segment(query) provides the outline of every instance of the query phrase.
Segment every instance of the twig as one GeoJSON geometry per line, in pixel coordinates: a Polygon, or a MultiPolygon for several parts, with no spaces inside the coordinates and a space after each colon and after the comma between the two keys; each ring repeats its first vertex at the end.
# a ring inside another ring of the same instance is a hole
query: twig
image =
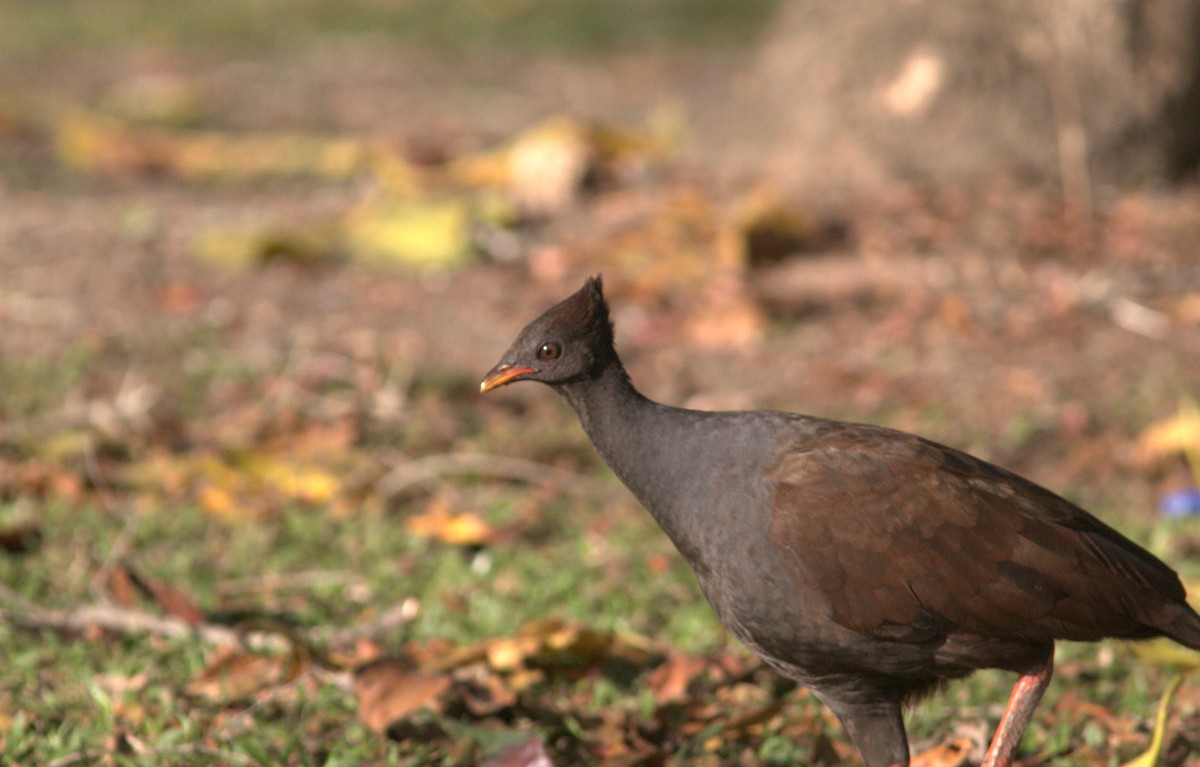
{"type": "Polygon", "coordinates": [[[229,595],[252,593],[285,589],[295,589],[338,584],[361,584],[366,580],[359,574],[344,570],[315,571],[280,573],[268,573],[261,576],[227,580],[219,582],[216,588],[219,593],[229,595]]]}
{"type": "Polygon", "coordinates": [[[459,453],[427,456],[401,464],[379,480],[376,486],[377,493],[384,498],[392,498],[410,487],[432,481],[449,474],[476,474],[492,476],[534,484],[550,484],[566,492],[579,493],[580,477],[574,473],[544,464],[515,457],[478,453],[459,453]]]}
{"type": "MultiPolygon", "coordinates": [[[[27,600],[5,585],[0,584],[0,618],[20,626],[78,632],[94,627],[121,634],[149,634],[171,638],[198,637],[201,641],[221,647],[238,647],[248,643],[264,649],[287,649],[290,645],[285,636],[261,631],[243,631],[226,626],[208,623],[194,626],[179,618],[157,616],[143,611],[106,603],[81,605],[68,609],[47,608],[27,600]]],[[[293,631],[292,636],[304,642],[338,645],[376,636],[405,625],[415,616],[420,604],[411,597],[386,610],[373,620],[348,627],[313,627],[303,631],[293,631]]]]}
{"type": "Polygon", "coordinates": [[[346,645],[359,640],[372,638],[408,624],[416,615],[419,610],[419,602],[412,596],[380,613],[374,620],[341,628],[325,627],[314,627],[305,632],[305,637],[310,641],[335,646],[346,645]]]}
{"type": "Polygon", "coordinates": [[[237,631],[228,627],[211,624],[203,624],[194,627],[179,618],[159,616],[109,603],[99,603],[82,605],[69,609],[57,609],[47,608],[27,600],[5,585],[0,584],[0,616],[14,624],[34,628],[50,628],[59,630],[81,632],[94,626],[121,634],[145,633],[174,638],[196,635],[203,641],[220,646],[240,646],[243,642],[237,631]]]}

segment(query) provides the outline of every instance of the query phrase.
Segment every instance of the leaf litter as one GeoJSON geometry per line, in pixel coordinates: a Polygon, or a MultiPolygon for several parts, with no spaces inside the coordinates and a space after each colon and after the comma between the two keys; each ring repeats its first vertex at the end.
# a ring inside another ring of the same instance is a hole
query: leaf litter
{"type": "MultiPolygon", "coordinates": [[[[920,256],[878,261],[868,275],[843,252],[853,243],[873,252],[913,252],[951,243],[962,212],[959,203],[908,192],[894,205],[899,224],[886,211],[846,227],[843,215],[819,214],[764,185],[725,198],[662,174],[671,162],[672,138],[563,116],[536,123],[487,149],[429,157],[377,138],[272,133],[243,135],[193,127],[195,105],[187,91],[147,83],[148,98],[179,103],[145,111],[132,91],[109,104],[118,115],[77,110],[63,117],[56,132],[61,161],[100,176],[135,178],[151,174],[235,186],[270,178],[367,179],[372,193],[333,218],[242,230],[219,227],[201,232],[191,245],[201,259],[227,268],[261,269],[280,263],[305,268],[397,266],[424,273],[528,256],[530,274],[553,283],[604,251],[613,284],[643,313],[628,324],[639,349],[662,349],[677,341],[715,353],[762,348],[774,323],[847,302],[882,308],[874,336],[889,345],[923,322],[973,343],[984,333],[979,306],[960,294],[933,296],[909,275],[925,266],[920,256]],[[563,229],[579,214],[595,218],[587,234],[563,229]],[[701,312],[680,311],[679,295],[703,296],[701,312]],[[547,249],[536,242],[549,232],[563,245],[547,249]]],[[[303,681],[348,689],[368,730],[426,748],[447,762],[539,767],[582,759],[609,764],[660,764],[677,752],[763,764],[753,749],[771,736],[808,744],[811,764],[835,764],[846,750],[827,738],[820,709],[800,706],[744,653],[671,651],[634,632],[545,618],[470,645],[436,639],[409,642],[397,658],[369,639],[315,651],[308,640],[279,630],[270,649],[222,644],[178,691],[220,712],[237,712],[303,681]]],[[[524,522],[506,526],[475,511],[470,500],[436,489],[448,474],[467,473],[562,488],[578,479],[557,465],[458,460],[477,448],[470,440],[453,443],[455,460],[428,463],[427,446],[403,446],[398,460],[382,463],[365,415],[375,373],[348,357],[303,372],[285,371],[210,418],[189,420],[173,440],[158,440],[155,403],[93,401],[90,418],[19,437],[20,464],[0,452],[0,487],[6,495],[89,501],[101,490],[127,494],[149,504],[188,503],[226,526],[278,519],[300,507],[342,518],[400,508],[398,531],[438,546],[472,551],[519,544],[524,522]]],[[[1157,332],[1163,322],[1194,323],[1195,293],[1133,315],[1127,302],[1050,265],[1037,274],[1040,289],[1022,306],[992,306],[1015,336],[1088,306],[1101,305],[1130,333],[1157,332]]],[[[155,613],[190,628],[212,626],[217,610],[204,610],[186,588],[149,575],[131,560],[121,560],[108,575],[110,597],[130,611],[146,602],[155,613]]],[[[1181,455],[1195,468],[1195,407],[1186,405],[1146,430],[1128,453],[1149,474],[1181,455]]],[[[1129,722],[1150,712],[1114,712],[1066,696],[1057,717],[1102,722],[1105,754],[1146,740],[1129,722]]],[[[1035,210],[1024,220],[1026,252],[1035,261],[1058,249],[1053,212],[1035,210]]],[[[4,556],[38,556],[46,530],[35,521],[0,527],[4,556]]],[[[1128,765],[1151,765],[1171,752],[1169,707],[1178,680],[1164,691],[1149,749],[1128,765]]],[[[913,758],[924,767],[956,767],[969,761],[972,744],[952,734],[913,758]]],[[[203,290],[178,282],[159,294],[162,311],[187,316],[207,305],[203,290]]],[[[1148,666],[1194,667],[1196,658],[1149,644],[1133,651],[1148,666]]],[[[883,402],[898,380],[887,376],[857,381],[859,402],[883,402]]],[[[1045,382],[1015,375],[1004,387],[1029,398],[1044,397],[1045,382]]],[[[136,734],[114,733],[110,752],[151,752],[136,734]]],[[[122,629],[112,620],[91,637],[108,639],[122,629]]],[[[856,371],[845,367],[830,374],[854,380],[856,371]]],[[[1196,724],[1194,708],[1173,718],[1196,724]]]]}

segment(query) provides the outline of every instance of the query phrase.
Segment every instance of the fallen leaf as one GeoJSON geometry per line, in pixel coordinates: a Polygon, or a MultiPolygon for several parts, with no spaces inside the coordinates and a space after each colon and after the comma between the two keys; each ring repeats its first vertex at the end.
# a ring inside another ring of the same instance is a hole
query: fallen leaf
{"type": "Polygon", "coordinates": [[[285,133],[245,134],[214,131],[149,127],[94,113],[78,112],[59,123],[57,134],[58,155],[69,165],[92,171],[135,173],[158,172],[189,178],[243,181],[258,178],[313,176],[331,178],[350,178],[368,167],[377,149],[368,142],[355,138],[337,138],[285,133]]]}
{"type": "Polygon", "coordinates": [[[469,225],[470,219],[467,201],[457,198],[439,200],[390,199],[374,203],[351,212],[341,222],[343,248],[355,263],[361,264],[418,267],[438,266],[450,268],[463,266],[471,261],[472,253],[469,225]]]}
{"type": "Polygon", "coordinates": [[[307,504],[319,504],[327,502],[341,491],[341,480],[331,472],[316,467],[293,464],[282,460],[269,460],[261,464],[259,476],[262,481],[289,498],[307,504]]]}
{"type": "Polygon", "coordinates": [[[750,190],[734,205],[733,226],[737,234],[741,262],[751,269],[780,261],[799,252],[813,250],[824,244],[822,230],[813,216],[799,206],[785,199],[776,187],[762,184],[750,190]]]}
{"type": "Polygon", "coordinates": [[[515,204],[526,216],[541,217],[560,212],[575,201],[594,165],[597,151],[591,126],[570,117],[554,117],[529,127],[512,138],[505,146],[485,152],[456,158],[447,165],[447,173],[454,182],[468,187],[498,187],[506,189],[515,204]]]}
{"type": "Polygon", "coordinates": [[[454,545],[467,546],[483,545],[492,541],[496,534],[494,530],[475,514],[469,512],[463,513],[454,513],[449,507],[448,502],[441,498],[435,498],[425,512],[408,517],[404,524],[405,529],[414,535],[431,538],[454,545]]]}
{"type": "Polygon", "coordinates": [[[291,682],[301,674],[306,664],[301,653],[295,652],[277,656],[253,654],[240,649],[231,649],[219,653],[212,662],[188,683],[185,688],[186,694],[216,703],[223,704],[246,699],[263,690],[291,682]]]}
{"type": "Polygon", "coordinates": [[[1187,457],[1196,483],[1200,485],[1200,406],[1194,400],[1186,399],[1180,404],[1178,412],[1175,416],[1158,422],[1146,428],[1137,439],[1137,454],[1144,462],[1149,463],[1162,457],[1181,453],[1187,457]]]}
{"type": "Polygon", "coordinates": [[[571,118],[554,118],[527,129],[515,139],[507,153],[507,184],[509,193],[519,208],[528,216],[543,217],[563,211],[576,201],[595,162],[595,147],[592,140],[590,127],[571,118]]]}
{"type": "Polygon", "coordinates": [[[1172,680],[1161,697],[1157,712],[1155,727],[1150,747],[1142,754],[1136,758],[1126,763],[1122,767],[1155,767],[1158,763],[1165,739],[1167,719],[1172,700],[1183,679],[1182,675],[1177,675],[1172,680]]]}
{"type": "Polygon", "coordinates": [[[538,739],[532,739],[526,742],[505,748],[496,755],[480,763],[478,767],[555,767],[553,762],[538,739]]]}
{"type": "Polygon", "coordinates": [[[486,654],[490,667],[498,671],[514,671],[525,666],[528,659],[542,647],[543,643],[542,638],[537,636],[519,636],[515,637],[496,638],[488,642],[486,646],[486,654]]]}
{"type": "Polygon", "coordinates": [[[463,677],[456,674],[456,678],[460,683],[460,690],[464,704],[473,715],[480,718],[486,717],[513,706],[517,700],[517,695],[513,687],[498,674],[490,672],[485,665],[479,664],[477,672],[463,677]]]}
{"type": "Polygon", "coordinates": [[[910,767],[959,767],[966,762],[973,746],[972,742],[968,739],[963,738],[944,743],[913,756],[910,767]]]}
{"type": "Polygon", "coordinates": [[[121,605],[130,606],[136,603],[138,594],[154,602],[164,614],[181,619],[191,625],[196,626],[205,622],[206,616],[188,594],[181,589],[160,582],[147,577],[129,563],[124,561],[118,563],[111,571],[107,585],[115,600],[121,605]]]}
{"type": "Polygon", "coordinates": [[[653,692],[655,701],[660,705],[670,702],[685,699],[691,682],[707,665],[705,659],[697,656],[674,652],[647,676],[647,682],[653,692]]]}
{"type": "Polygon", "coordinates": [[[118,563],[110,572],[106,587],[116,603],[126,607],[134,606],[138,602],[139,589],[134,578],[124,565],[118,563]]]}
{"type": "Polygon", "coordinates": [[[769,721],[777,715],[785,705],[785,699],[774,700],[733,717],[722,723],[720,732],[726,735],[750,731],[769,721]]]}
{"type": "Polygon", "coordinates": [[[241,230],[220,228],[203,232],[193,241],[192,250],[196,258],[213,265],[229,269],[247,269],[275,262],[285,262],[307,267],[338,265],[344,261],[335,227],[328,223],[312,225],[293,229],[255,229],[241,230]]]}
{"type": "Polygon", "coordinates": [[[206,622],[206,616],[187,593],[180,588],[168,585],[152,580],[148,585],[153,599],[164,614],[178,618],[193,626],[198,626],[206,622]]]}
{"type": "Polygon", "coordinates": [[[451,678],[444,674],[436,674],[414,671],[408,662],[394,658],[384,658],[359,668],[354,675],[353,689],[358,702],[358,718],[369,728],[378,733],[385,733],[390,726],[423,707],[440,708],[439,698],[451,685],[451,678]]]}
{"type": "Polygon", "coordinates": [[[239,506],[230,492],[224,488],[211,485],[205,485],[198,494],[197,501],[200,507],[207,513],[216,517],[228,520],[236,519],[239,506]]]}

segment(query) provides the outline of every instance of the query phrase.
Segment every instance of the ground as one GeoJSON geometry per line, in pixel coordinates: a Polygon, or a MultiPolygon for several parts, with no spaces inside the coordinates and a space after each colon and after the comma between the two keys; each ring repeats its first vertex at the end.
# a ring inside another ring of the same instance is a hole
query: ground
{"type": "MultiPolygon", "coordinates": [[[[637,385],[656,399],[698,407],[772,407],[897,426],[966,449],[1046,484],[1118,526],[1195,580],[1200,529],[1194,519],[1163,519],[1162,496],[1192,482],[1181,454],[1157,454],[1141,435],[1196,398],[1200,344],[1200,186],[1102,190],[1083,211],[1052,184],[1033,186],[997,173],[968,188],[897,182],[881,192],[829,201],[771,175],[772,127],[723,109],[749,72],[758,28],[748,22],[707,44],[619,38],[615,46],[492,25],[516,42],[446,43],[440,25],[380,32],[370,3],[334,24],[310,6],[272,34],[243,31],[221,14],[139,19],[137,3],[112,3],[108,27],[83,6],[48,21],[33,3],[8,3],[29,34],[0,34],[0,568],[6,669],[0,680],[0,745],[8,763],[226,763],[533,764],[542,751],[556,764],[854,763],[842,733],[803,692],[789,692],[720,631],[671,546],[594,455],[566,407],[542,387],[514,387],[480,398],[476,385],[525,322],[594,273],[603,273],[617,323],[619,348],[637,385]],[[589,158],[598,175],[544,212],[508,212],[495,227],[514,248],[477,247],[421,269],[363,262],[343,246],[303,246],[311,228],[371,215],[382,199],[521,205],[519,185],[445,180],[449,159],[482,156],[556,114],[654,136],[656,121],[675,125],[668,153],[627,142],[625,160],[589,158]],[[81,160],[64,149],[64,124],[99,125],[97,113],[182,137],[199,128],[229,135],[311,134],[381,140],[435,180],[400,193],[374,162],[352,172],[237,175],[238,156],[198,179],[171,152],[146,165],[112,134],[81,160]],[[121,99],[151,76],[179,86],[199,111],[184,123],[147,118],[121,99]],[[198,243],[217,231],[251,232],[247,263],[211,258],[198,243]],[[756,251],[750,232],[761,222],[795,247],[756,251]],[[257,655],[241,652],[229,627],[256,640],[257,655]],[[371,697],[372,673],[402,699],[371,697]]],[[[1024,745],[1028,763],[1119,764],[1145,748],[1171,663],[1109,644],[1063,649],[1056,683],[1024,745]]],[[[968,739],[935,765],[978,757],[978,743],[999,714],[1009,678],[987,674],[938,696],[911,717],[915,751],[968,739]]],[[[1168,719],[1167,764],[1186,764],[1200,724],[1200,688],[1186,680],[1168,719]]],[[[279,24],[270,2],[246,23],[279,24]]]]}

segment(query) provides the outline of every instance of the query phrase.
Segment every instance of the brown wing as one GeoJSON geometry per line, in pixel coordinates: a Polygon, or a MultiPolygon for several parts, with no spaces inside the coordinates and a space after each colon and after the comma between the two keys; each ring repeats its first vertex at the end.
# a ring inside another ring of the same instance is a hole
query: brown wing
{"type": "Polygon", "coordinates": [[[1094,639],[1104,636],[1146,636],[1175,615],[1185,593],[1175,573],[1137,545],[1066,500],[1018,476],[960,452],[912,436],[875,427],[850,425],[829,431],[788,453],[767,477],[776,482],[771,539],[791,551],[797,576],[825,596],[836,622],[861,634],[920,643],[957,633],[1044,640],[1053,638],[1094,639]]]}

